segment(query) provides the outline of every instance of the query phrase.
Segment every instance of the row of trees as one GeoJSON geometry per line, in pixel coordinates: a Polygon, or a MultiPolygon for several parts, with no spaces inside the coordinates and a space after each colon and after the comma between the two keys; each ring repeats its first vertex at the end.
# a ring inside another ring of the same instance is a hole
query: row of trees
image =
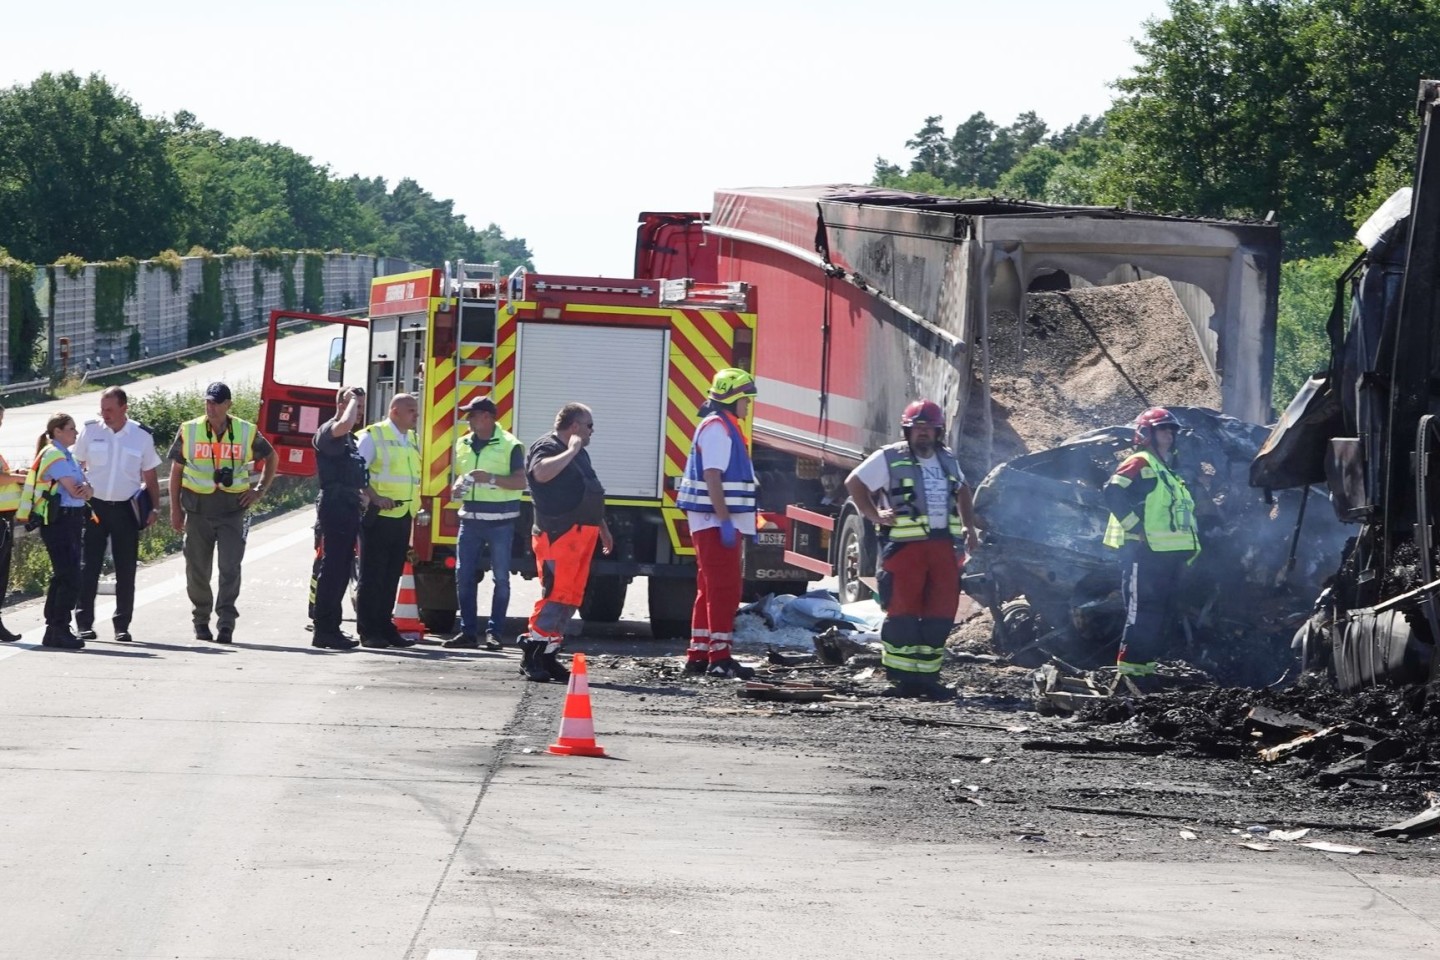
{"type": "Polygon", "coordinates": [[[941,116],[930,116],[906,146],[913,154],[907,168],[877,157],[875,184],[959,196],[1004,195],[1055,203],[1123,206],[1189,215],[1261,219],[1272,213],[1282,226],[1285,245],[1275,398],[1283,406],[1299,382],[1324,360],[1323,329],[1335,278],[1357,251],[1352,232],[1392,190],[1411,181],[1415,137],[1414,101],[1419,78],[1440,74],[1440,0],[1170,0],[1169,16],[1148,21],[1134,46],[1140,60],[1133,76],[1115,81],[1117,96],[1108,112],[1053,132],[1032,112],[1004,127],[977,113],[947,132],[941,116]]]}
{"type": "Polygon", "coordinates": [[[145,258],[168,249],[336,249],[401,257],[433,265],[450,258],[531,266],[531,253],[523,238],[509,237],[494,223],[478,231],[454,211],[451,200],[438,200],[413,180],[403,179],[391,189],[383,178],[338,178],[326,167],[278,143],[230,137],[200,124],[194,115],[183,111],[170,119],[145,117],[137,104],[98,75],[45,74],[30,84],[0,91],[0,245],[18,260],[48,264],[68,254],[93,262],[127,256],[145,258]]]}

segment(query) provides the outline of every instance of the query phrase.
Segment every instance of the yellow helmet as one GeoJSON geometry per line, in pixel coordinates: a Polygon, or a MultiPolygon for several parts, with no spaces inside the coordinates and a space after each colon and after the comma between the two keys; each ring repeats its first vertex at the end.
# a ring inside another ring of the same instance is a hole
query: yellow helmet
{"type": "Polygon", "coordinates": [[[708,394],[710,399],[722,403],[733,403],[744,397],[753,397],[757,393],[755,381],[752,375],[744,370],[736,368],[723,368],[715,374],[708,394]]]}

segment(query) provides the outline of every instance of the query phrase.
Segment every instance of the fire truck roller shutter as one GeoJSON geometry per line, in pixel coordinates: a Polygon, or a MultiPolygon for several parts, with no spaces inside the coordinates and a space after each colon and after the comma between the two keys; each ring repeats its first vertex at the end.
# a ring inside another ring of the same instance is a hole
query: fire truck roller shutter
{"type": "Polygon", "coordinates": [[[663,434],[666,419],[668,331],[660,329],[520,323],[518,333],[517,368],[515,393],[516,433],[525,445],[552,431],[556,412],[567,402],[579,402],[591,407],[597,428],[587,451],[608,498],[660,498],[663,434]]]}

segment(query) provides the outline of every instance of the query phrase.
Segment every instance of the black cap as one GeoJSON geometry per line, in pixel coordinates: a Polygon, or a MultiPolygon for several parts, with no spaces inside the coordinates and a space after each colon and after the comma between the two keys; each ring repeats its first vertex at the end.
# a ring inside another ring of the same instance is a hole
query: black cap
{"type": "Polygon", "coordinates": [[[205,400],[219,403],[231,401],[232,397],[231,390],[225,383],[216,381],[210,384],[206,389],[204,397],[205,400]]]}
{"type": "Polygon", "coordinates": [[[496,406],[492,400],[488,397],[479,397],[460,407],[460,411],[468,415],[477,412],[484,412],[492,415],[496,414],[497,410],[496,406]]]}

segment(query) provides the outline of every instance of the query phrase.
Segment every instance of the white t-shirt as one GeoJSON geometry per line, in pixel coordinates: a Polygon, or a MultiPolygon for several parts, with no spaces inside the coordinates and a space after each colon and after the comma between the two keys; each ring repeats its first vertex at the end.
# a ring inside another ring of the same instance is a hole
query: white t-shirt
{"type": "MultiPolygon", "coordinates": [[[[925,497],[931,530],[941,531],[948,528],[950,506],[948,484],[943,467],[937,455],[926,458],[917,457],[925,490],[925,497]]],[[[892,484],[883,448],[869,455],[855,470],[855,474],[874,496],[877,506],[884,507],[890,506],[887,492],[892,484]]],[[[962,485],[965,481],[962,471],[958,479],[962,485]]]]}
{"type": "Polygon", "coordinates": [[[157,469],[161,462],[153,437],[135,422],[127,419],[118,433],[111,430],[101,419],[85,421],[72,452],[75,459],[84,464],[86,479],[92,484],[94,497],[103,501],[122,502],[136,494],[144,484],[144,472],[157,469]]]}
{"type": "MultiPolygon", "coordinates": [[[[701,466],[707,469],[718,469],[723,472],[730,462],[732,442],[728,429],[716,419],[701,429],[697,437],[701,466]]],[[[717,527],[722,525],[716,514],[693,511],[685,511],[691,532],[717,527]]],[[[731,519],[737,531],[745,535],[754,535],[756,531],[756,513],[731,513],[731,519]]]]}

